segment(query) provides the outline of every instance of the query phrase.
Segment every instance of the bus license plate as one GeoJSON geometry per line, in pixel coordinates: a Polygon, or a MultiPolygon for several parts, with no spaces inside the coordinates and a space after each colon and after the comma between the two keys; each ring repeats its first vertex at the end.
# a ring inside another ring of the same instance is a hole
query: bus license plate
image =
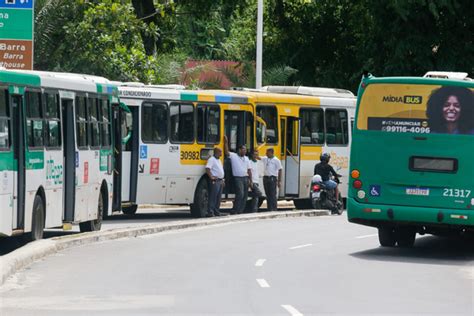
{"type": "Polygon", "coordinates": [[[430,189],[428,188],[416,188],[411,187],[407,188],[406,189],[406,194],[408,195],[425,196],[429,196],[430,192],[430,189]]]}

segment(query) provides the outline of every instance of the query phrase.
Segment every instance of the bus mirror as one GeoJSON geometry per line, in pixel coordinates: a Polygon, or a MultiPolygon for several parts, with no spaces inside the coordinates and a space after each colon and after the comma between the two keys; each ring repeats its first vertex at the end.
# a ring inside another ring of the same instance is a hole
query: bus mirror
{"type": "Polygon", "coordinates": [[[262,145],[262,146],[266,144],[267,136],[267,126],[265,121],[261,118],[257,116],[256,119],[257,123],[256,124],[256,132],[257,144],[262,145]]]}

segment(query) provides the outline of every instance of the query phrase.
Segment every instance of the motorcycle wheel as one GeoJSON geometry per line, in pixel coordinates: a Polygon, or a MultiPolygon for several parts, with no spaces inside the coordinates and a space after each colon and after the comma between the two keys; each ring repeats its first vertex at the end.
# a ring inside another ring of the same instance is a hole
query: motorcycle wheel
{"type": "Polygon", "coordinates": [[[319,199],[311,199],[311,202],[313,209],[318,210],[322,209],[321,200],[319,199]]]}
{"type": "Polygon", "coordinates": [[[344,211],[343,203],[342,198],[339,194],[339,200],[338,202],[340,203],[336,203],[335,210],[336,210],[336,214],[338,215],[342,215],[344,211]]]}

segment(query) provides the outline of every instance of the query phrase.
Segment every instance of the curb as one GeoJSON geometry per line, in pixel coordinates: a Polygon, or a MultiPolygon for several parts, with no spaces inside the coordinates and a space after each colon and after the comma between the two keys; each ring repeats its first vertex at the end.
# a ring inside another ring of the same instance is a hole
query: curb
{"type": "Polygon", "coordinates": [[[320,216],[327,215],[328,211],[318,210],[312,210],[310,211],[285,211],[266,213],[247,214],[208,219],[200,219],[170,222],[165,223],[149,224],[140,227],[120,228],[90,233],[82,233],[37,241],[26,245],[0,258],[0,287],[12,275],[20,270],[25,268],[38,260],[66,249],[84,245],[130,237],[136,237],[160,233],[160,232],[173,231],[199,227],[212,226],[220,224],[246,222],[255,220],[320,216]]]}

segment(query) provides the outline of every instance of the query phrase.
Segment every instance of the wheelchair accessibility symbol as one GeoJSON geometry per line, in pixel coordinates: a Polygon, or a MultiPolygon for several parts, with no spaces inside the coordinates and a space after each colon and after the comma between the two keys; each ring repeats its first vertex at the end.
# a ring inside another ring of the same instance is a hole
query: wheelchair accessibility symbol
{"type": "Polygon", "coordinates": [[[379,197],[381,194],[381,186],[379,185],[371,185],[369,188],[369,195],[373,197],[379,197]]]}

